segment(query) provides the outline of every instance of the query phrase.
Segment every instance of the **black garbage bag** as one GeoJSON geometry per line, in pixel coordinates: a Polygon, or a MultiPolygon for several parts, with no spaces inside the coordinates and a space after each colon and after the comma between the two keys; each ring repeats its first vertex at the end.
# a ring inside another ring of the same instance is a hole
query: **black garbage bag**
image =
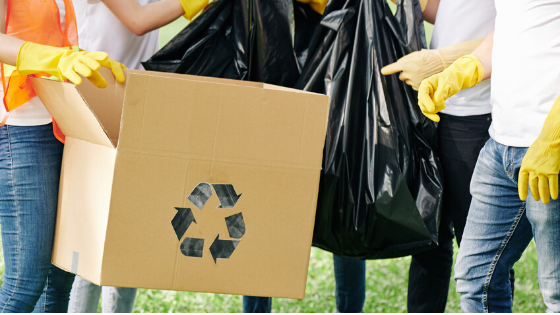
{"type": "Polygon", "coordinates": [[[379,72],[382,67],[413,51],[426,47],[419,0],[400,0],[394,17],[385,0],[331,0],[319,27],[310,42],[309,56],[296,88],[331,95],[331,104],[319,193],[313,245],[340,255],[364,259],[392,258],[413,254],[434,247],[438,241],[438,229],[441,216],[442,177],[440,164],[434,152],[436,144],[436,125],[422,115],[417,106],[417,93],[395,76],[384,76],[379,72]]]}
{"type": "Polygon", "coordinates": [[[312,10],[309,5],[289,0],[219,0],[184,29],[158,52],[143,64],[146,70],[168,72],[263,82],[288,87],[292,87],[298,80],[306,58],[309,41],[322,16],[312,10]]]}
{"type": "Polygon", "coordinates": [[[215,3],[185,28],[160,50],[142,65],[147,70],[217,77],[223,78],[245,80],[249,78],[249,60],[252,35],[252,30],[250,14],[250,0],[222,0],[215,3]]]}

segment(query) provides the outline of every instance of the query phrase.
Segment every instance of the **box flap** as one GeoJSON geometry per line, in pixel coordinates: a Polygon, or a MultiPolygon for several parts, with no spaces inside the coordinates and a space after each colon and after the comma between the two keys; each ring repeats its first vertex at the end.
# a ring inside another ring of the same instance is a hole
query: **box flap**
{"type": "Polygon", "coordinates": [[[189,155],[204,159],[237,161],[241,163],[257,163],[271,165],[319,169],[321,160],[327,124],[329,96],[305,92],[271,88],[260,84],[256,86],[242,86],[195,79],[200,77],[196,77],[184,79],[156,76],[149,72],[143,73],[130,73],[128,77],[122,117],[119,150],[128,150],[179,155],[189,155]]]}
{"type": "Polygon", "coordinates": [[[120,126],[126,83],[122,84],[117,82],[114,76],[109,68],[103,67],[98,71],[107,80],[107,87],[103,89],[99,89],[87,80],[83,80],[83,83],[76,87],[100,122],[113,144],[117,147],[120,130],[120,126]]]}
{"type": "Polygon", "coordinates": [[[115,147],[101,124],[80,93],[75,85],[73,84],[38,78],[31,78],[31,82],[35,91],[49,112],[56,121],[62,131],[66,136],[111,148],[115,147]]]}

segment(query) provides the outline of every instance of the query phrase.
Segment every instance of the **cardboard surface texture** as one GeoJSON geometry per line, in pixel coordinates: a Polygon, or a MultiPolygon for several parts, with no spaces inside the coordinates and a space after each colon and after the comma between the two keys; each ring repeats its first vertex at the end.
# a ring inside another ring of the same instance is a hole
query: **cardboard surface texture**
{"type": "Polygon", "coordinates": [[[182,75],[127,70],[127,83],[119,85],[108,72],[103,72],[110,86],[99,90],[85,80],[81,86],[44,79],[31,79],[35,90],[66,136],[52,263],[68,271],[72,271],[98,285],[295,298],[304,298],[330,98],[326,96],[257,83],[182,75]]]}

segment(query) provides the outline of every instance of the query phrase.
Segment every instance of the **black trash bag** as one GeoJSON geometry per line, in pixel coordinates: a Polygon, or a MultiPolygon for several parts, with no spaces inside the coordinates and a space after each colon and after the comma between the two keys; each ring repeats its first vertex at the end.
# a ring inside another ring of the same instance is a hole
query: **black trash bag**
{"type": "Polygon", "coordinates": [[[252,34],[250,11],[251,0],[222,0],[215,3],[171,40],[171,41],[142,65],[147,70],[206,76],[244,80],[249,78],[249,65],[252,34]]]}
{"type": "Polygon", "coordinates": [[[158,52],[143,64],[146,70],[168,72],[262,82],[288,87],[292,87],[298,81],[307,53],[308,41],[322,17],[307,5],[291,0],[219,0],[184,29],[158,52]]]}
{"type": "Polygon", "coordinates": [[[442,174],[438,158],[434,153],[436,142],[436,124],[424,117],[417,106],[417,94],[396,76],[382,76],[380,69],[408,53],[426,46],[419,0],[400,0],[396,16],[392,15],[385,0],[331,0],[310,44],[308,61],[295,88],[331,95],[331,103],[320,185],[313,245],[340,255],[364,259],[392,258],[409,255],[434,247],[438,242],[438,229],[441,216],[442,174]]]}

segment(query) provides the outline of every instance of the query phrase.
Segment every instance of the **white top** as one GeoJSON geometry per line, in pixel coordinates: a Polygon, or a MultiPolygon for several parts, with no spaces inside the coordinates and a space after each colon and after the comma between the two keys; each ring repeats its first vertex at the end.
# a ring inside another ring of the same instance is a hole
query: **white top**
{"type": "Polygon", "coordinates": [[[529,147],[539,135],[545,120],[554,102],[560,94],[560,0],[496,0],[497,17],[494,38],[492,61],[492,74],[493,86],[491,99],[493,108],[492,112],[493,120],[490,130],[491,137],[496,141],[504,145],[516,147],[529,147]]]}
{"type": "MultiPolygon", "coordinates": [[[[26,103],[11,111],[7,121],[6,122],[7,125],[28,126],[44,125],[52,122],[51,116],[39,98],[36,96],[26,103]]],[[[61,25],[64,29],[65,17],[65,6],[63,0],[55,0],[60,10],[61,25]]],[[[2,103],[0,106],[0,122],[6,114],[6,111],[2,103]]],[[[0,87],[0,99],[4,97],[3,89],[0,87]]]]}
{"type": "MultiPolygon", "coordinates": [[[[109,9],[101,0],[73,0],[78,27],[79,44],[81,49],[88,51],[103,51],[108,53],[111,58],[120,62],[131,69],[144,70],[140,62],[148,59],[157,51],[159,44],[159,32],[156,30],[141,36],[137,36],[128,29],[109,9]]],[[[142,6],[159,0],[137,0],[142,6]]]]}
{"type": "MultiPolygon", "coordinates": [[[[435,49],[468,41],[477,39],[484,38],[494,29],[494,23],[496,15],[496,10],[494,4],[494,0],[441,0],[439,5],[430,48],[435,49]]],[[[446,101],[446,108],[442,113],[458,116],[466,116],[487,114],[491,112],[490,97],[490,80],[487,80],[472,88],[463,90],[458,93],[446,101]]]]}

